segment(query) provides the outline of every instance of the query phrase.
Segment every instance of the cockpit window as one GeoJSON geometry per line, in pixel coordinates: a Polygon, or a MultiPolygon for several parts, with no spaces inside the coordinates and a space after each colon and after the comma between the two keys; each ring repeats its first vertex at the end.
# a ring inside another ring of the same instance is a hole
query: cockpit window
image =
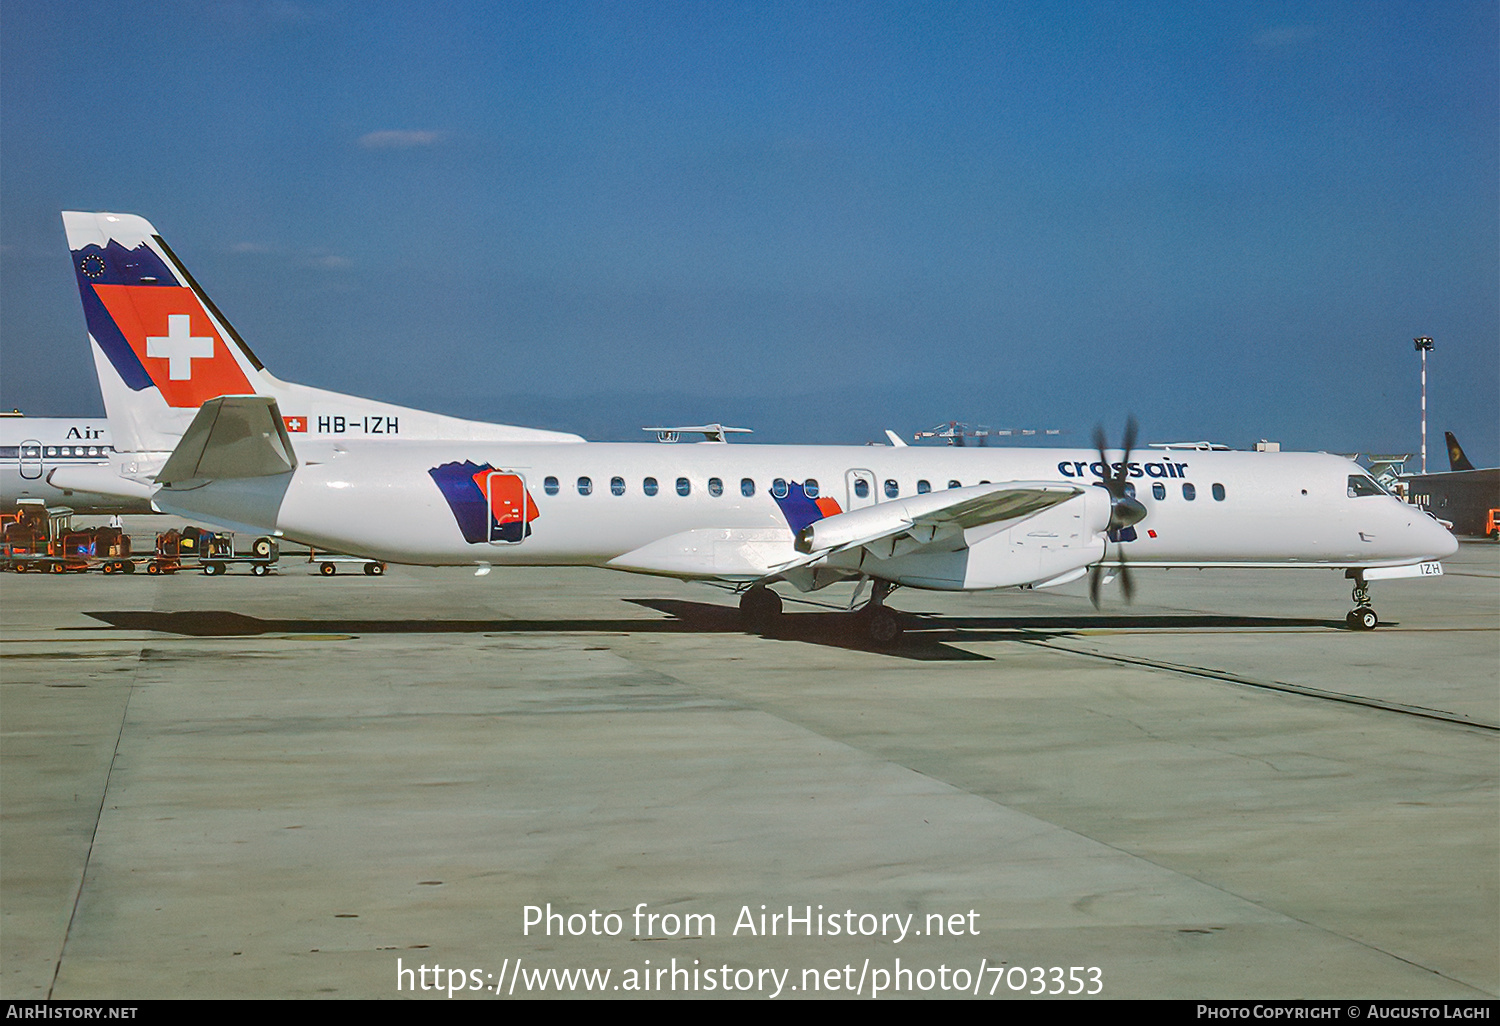
{"type": "Polygon", "coordinates": [[[1350,498],[1382,495],[1386,494],[1374,480],[1362,474],[1349,475],[1347,485],[1347,494],[1350,498]]]}

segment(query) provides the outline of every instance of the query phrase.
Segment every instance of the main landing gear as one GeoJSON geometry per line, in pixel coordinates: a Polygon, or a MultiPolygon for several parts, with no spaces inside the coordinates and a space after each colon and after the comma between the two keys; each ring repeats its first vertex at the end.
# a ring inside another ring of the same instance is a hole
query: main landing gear
{"type": "Polygon", "coordinates": [[[899,616],[885,606],[884,601],[894,587],[890,582],[882,580],[874,580],[870,601],[855,615],[862,631],[868,639],[878,645],[889,645],[895,643],[900,637],[904,628],[899,616]]]}
{"type": "MultiPolygon", "coordinates": [[[[905,629],[900,615],[885,606],[885,599],[895,587],[889,582],[875,579],[870,599],[852,618],[858,630],[864,637],[878,646],[888,646],[898,641],[905,629]]],[[[773,627],[783,610],[782,598],[764,584],[755,584],[740,595],[740,611],[745,627],[750,631],[764,632],[773,627]]]]}
{"type": "Polygon", "coordinates": [[[1378,616],[1370,606],[1370,594],[1368,585],[1364,578],[1362,571],[1352,570],[1349,575],[1355,582],[1352,592],[1352,598],[1356,605],[1355,609],[1346,614],[1346,624],[1350,630],[1373,630],[1378,624],[1378,616]]]}
{"type": "Polygon", "coordinates": [[[740,611],[747,627],[752,630],[763,631],[775,622],[782,612],[783,605],[779,595],[764,585],[754,585],[742,594],[740,600],[740,611]]]}

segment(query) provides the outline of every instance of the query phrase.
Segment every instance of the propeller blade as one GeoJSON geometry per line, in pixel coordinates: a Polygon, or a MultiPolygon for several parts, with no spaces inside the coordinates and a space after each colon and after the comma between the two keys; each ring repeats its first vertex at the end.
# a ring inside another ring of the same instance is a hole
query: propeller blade
{"type": "MultiPolygon", "coordinates": [[[[1145,517],[1147,511],[1140,502],[1128,494],[1130,470],[1130,455],[1136,446],[1139,430],[1138,422],[1133,414],[1128,416],[1123,439],[1123,453],[1118,474],[1114,472],[1112,464],[1107,455],[1108,443],[1102,424],[1096,426],[1093,437],[1102,470],[1102,484],[1111,496],[1111,515],[1109,527],[1112,532],[1133,526],[1145,517]]],[[[1116,542],[1118,567],[1110,577],[1119,576],[1122,596],[1127,603],[1133,601],[1134,585],[1126,563],[1125,549],[1116,542]]],[[[1090,600],[1096,609],[1100,608],[1101,588],[1106,579],[1102,558],[1092,569],[1090,576],[1090,600]]]]}

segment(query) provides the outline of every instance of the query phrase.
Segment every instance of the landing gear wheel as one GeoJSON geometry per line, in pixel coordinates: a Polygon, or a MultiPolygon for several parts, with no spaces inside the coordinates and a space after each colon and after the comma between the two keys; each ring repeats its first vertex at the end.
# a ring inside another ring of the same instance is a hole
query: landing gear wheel
{"type": "Polygon", "coordinates": [[[385,571],[385,563],[371,562],[364,565],[364,574],[371,576],[381,576],[385,571]]]}
{"type": "Polygon", "coordinates": [[[274,546],[273,539],[266,537],[256,538],[252,546],[252,551],[255,556],[265,558],[270,556],[274,546]]]}
{"type": "Polygon", "coordinates": [[[258,577],[265,576],[269,573],[269,566],[264,563],[254,563],[251,567],[251,574],[258,577]]]}
{"type": "Polygon", "coordinates": [[[1378,624],[1378,617],[1370,605],[1370,591],[1362,570],[1349,570],[1347,575],[1355,581],[1351,595],[1356,607],[1346,615],[1346,624],[1349,629],[1366,631],[1375,629],[1378,624]]]}
{"type": "Polygon", "coordinates": [[[781,615],[783,606],[780,596],[765,586],[754,586],[741,595],[740,608],[743,619],[750,628],[760,630],[769,626],[781,615]]]}
{"type": "Polygon", "coordinates": [[[322,562],[319,567],[319,573],[325,576],[333,576],[337,571],[335,564],[328,562],[322,562]]]}
{"type": "Polygon", "coordinates": [[[864,631],[869,639],[879,645],[889,645],[897,641],[902,635],[904,627],[898,615],[882,605],[867,607],[862,616],[864,631]]]}

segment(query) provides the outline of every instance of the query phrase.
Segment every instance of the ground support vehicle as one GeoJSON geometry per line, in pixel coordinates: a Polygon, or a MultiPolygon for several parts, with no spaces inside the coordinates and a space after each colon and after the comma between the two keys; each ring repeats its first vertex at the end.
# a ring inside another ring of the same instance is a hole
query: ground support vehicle
{"type": "Polygon", "coordinates": [[[325,576],[334,576],[339,572],[339,568],[343,567],[351,571],[359,567],[366,576],[382,576],[387,568],[385,562],[343,554],[319,554],[314,550],[310,550],[308,556],[308,564],[316,564],[319,574],[325,576]]]}
{"type": "Polygon", "coordinates": [[[224,575],[232,565],[248,565],[253,576],[266,576],[279,558],[279,546],[275,539],[264,537],[257,538],[248,552],[236,552],[234,545],[234,536],[227,532],[214,532],[193,527],[165,531],[157,535],[155,553],[146,564],[146,572],[152,574],[173,573],[185,570],[200,570],[207,576],[224,575]]]}
{"type": "Polygon", "coordinates": [[[75,530],[72,523],[73,511],[66,507],[47,508],[41,505],[23,502],[17,512],[0,515],[0,568],[20,572],[82,572],[100,568],[104,573],[132,572],[131,539],[120,528],[111,526],[75,530]]]}

